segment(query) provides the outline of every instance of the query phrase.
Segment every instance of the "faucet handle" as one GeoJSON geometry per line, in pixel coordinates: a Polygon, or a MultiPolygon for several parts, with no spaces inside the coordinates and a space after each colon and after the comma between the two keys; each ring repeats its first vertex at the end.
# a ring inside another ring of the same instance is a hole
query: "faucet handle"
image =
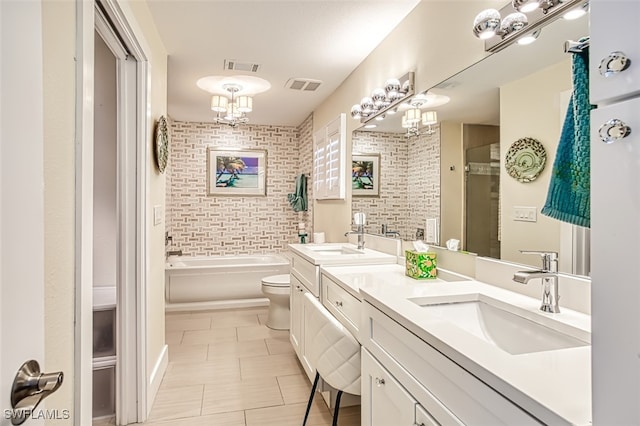
{"type": "Polygon", "coordinates": [[[543,264],[543,270],[551,272],[557,272],[557,268],[558,254],[557,252],[549,251],[527,250],[520,250],[521,253],[527,255],[536,254],[541,256],[543,264]]]}

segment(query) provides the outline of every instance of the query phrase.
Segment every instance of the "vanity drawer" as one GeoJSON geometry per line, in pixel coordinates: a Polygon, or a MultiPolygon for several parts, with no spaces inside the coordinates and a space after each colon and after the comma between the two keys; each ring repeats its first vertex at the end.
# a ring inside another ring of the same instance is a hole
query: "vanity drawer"
{"type": "Polygon", "coordinates": [[[362,302],[344,289],[337,283],[324,274],[321,275],[322,295],[322,303],[343,325],[349,329],[359,341],[358,333],[360,329],[362,302]]]}
{"type": "Polygon", "coordinates": [[[319,267],[300,256],[294,253],[291,253],[291,271],[300,281],[314,296],[319,297],[319,267]]]}
{"type": "Polygon", "coordinates": [[[420,404],[416,404],[415,410],[416,408],[415,417],[416,419],[415,424],[418,426],[441,426],[420,404]]]}
{"type": "Polygon", "coordinates": [[[446,357],[438,351],[368,303],[363,303],[365,322],[361,335],[363,339],[362,344],[395,376],[399,379],[424,408],[430,412],[442,424],[460,421],[464,424],[519,425],[541,425],[536,419],[499,393],[446,357]],[[440,416],[444,416],[448,420],[444,422],[440,416]],[[400,379],[403,376],[407,378],[406,382],[400,379]]]}

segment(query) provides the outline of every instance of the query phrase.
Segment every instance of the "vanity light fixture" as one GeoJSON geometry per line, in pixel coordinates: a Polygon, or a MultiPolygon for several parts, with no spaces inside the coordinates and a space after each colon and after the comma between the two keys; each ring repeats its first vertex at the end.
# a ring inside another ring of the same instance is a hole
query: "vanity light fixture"
{"type": "Polygon", "coordinates": [[[496,52],[501,50],[522,37],[534,35],[534,38],[528,37],[526,41],[518,44],[528,44],[534,41],[540,33],[542,27],[562,16],[566,19],[574,19],[585,14],[588,9],[588,0],[513,0],[500,10],[492,9],[484,10],[477,15],[473,24],[473,31],[476,36],[485,42],[485,50],[489,52],[496,52]]]}
{"type": "Polygon", "coordinates": [[[197,82],[198,87],[212,94],[211,101],[211,110],[215,112],[214,122],[217,124],[226,124],[234,128],[240,125],[248,123],[249,119],[247,114],[253,111],[253,95],[266,91],[271,87],[270,83],[263,79],[257,77],[240,75],[231,77],[213,76],[209,76],[201,78],[197,82]]]}
{"type": "Polygon", "coordinates": [[[363,124],[375,119],[378,121],[383,120],[386,114],[394,114],[397,110],[397,106],[406,100],[414,94],[414,72],[408,72],[400,78],[390,78],[385,83],[384,88],[377,88],[373,90],[370,96],[363,97],[360,102],[352,106],[351,111],[352,118],[360,120],[363,124]]]}
{"type": "Polygon", "coordinates": [[[572,20],[577,19],[585,15],[586,15],[589,10],[589,2],[585,2],[585,3],[575,8],[568,11],[562,15],[562,18],[566,20],[572,20]]]}

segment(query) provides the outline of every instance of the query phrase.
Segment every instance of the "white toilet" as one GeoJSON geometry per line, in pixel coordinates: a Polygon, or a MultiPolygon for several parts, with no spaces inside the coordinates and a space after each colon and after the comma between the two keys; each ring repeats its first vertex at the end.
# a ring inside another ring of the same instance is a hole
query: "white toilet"
{"type": "Polygon", "coordinates": [[[281,274],[264,277],[262,280],[262,292],[269,300],[269,305],[268,318],[266,324],[268,328],[279,330],[288,330],[290,327],[290,308],[289,304],[290,296],[290,274],[281,274]]]}

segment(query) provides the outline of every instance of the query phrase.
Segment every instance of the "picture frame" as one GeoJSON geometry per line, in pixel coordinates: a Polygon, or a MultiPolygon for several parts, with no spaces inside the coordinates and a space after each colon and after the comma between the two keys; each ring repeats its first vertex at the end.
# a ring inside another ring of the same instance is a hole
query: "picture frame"
{"type": "Polygon", "coordinates": [[[266,196],[266,180],[267,152],[263,150],[241,149],[236,150],[230,149],[221,149],[210,147],[207,150],[207,195],[212,196],[266,196]]]}
{"type": "Polygon", "coordinates": [[[358,197],[379,197],[380,161],[380,154],[370,153],[372,154],[364,154],[354,153],[352,156],[352,195],[358,197]]]}

